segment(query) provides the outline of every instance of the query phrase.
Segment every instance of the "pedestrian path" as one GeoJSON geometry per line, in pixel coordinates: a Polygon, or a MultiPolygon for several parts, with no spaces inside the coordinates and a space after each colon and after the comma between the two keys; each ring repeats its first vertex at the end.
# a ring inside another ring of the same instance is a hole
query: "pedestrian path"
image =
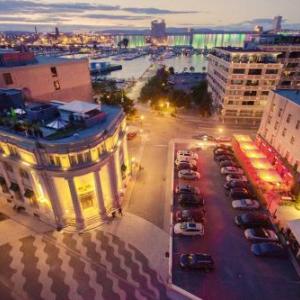
{"type": "Polygon", "coordinates": [[[89,231],[82,234],[53,231],[39,235],[29,230],[27,236],[18,237],[0,245],[0,292],[10,290],[9,299],[26,299],[34,300],[38,299],[63,300],[105,299],[109,300],[138,299],[167,299],[163,268],[164,243],[168,241],[164,232],[152,224],[137,216],[126,213],[124,217],[118,217],[112,222],[100,228],[89,231]]]}

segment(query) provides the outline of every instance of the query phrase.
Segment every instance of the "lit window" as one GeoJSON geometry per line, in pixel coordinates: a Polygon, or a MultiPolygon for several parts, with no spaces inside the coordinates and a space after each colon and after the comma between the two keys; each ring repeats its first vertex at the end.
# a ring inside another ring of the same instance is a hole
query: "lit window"
{"type": "Polygon", "coordinates": [[[53,82],[55,90],[60,90],[61,89],[60,84],[58,80],[57,80],[53,82]]]}
{"type": "Polygon", "coordinates": [[[282,136],[285,136],[286,134],[287,129],[285,127],[282,132],[282,136]]]}
{"type": "Polygon", "coordinates": [[[292,144],[294,144],[295,140],[295,138],[296,137],[292,136],[290,142],[292,144]]]}

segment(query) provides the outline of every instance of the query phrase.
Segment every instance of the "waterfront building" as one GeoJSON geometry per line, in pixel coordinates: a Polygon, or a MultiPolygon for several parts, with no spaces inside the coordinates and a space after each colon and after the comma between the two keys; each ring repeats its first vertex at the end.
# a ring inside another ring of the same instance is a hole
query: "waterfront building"
{"type": "MultiPolygon", "coordinates": [[[[287,90],[279,89],[270,92],[269,99],[266,107],[263,116],[258,132],[258,140],[265,145],[264,146],[268,151],[269,155],[272,156],[272,160],[276,165],[278,161],[282,161],[289,165],[291,169],[292,169],[300,174],[300,94],[300,90],[287,90]]],[[[286,170],[281,167],[282,171],[286,170]]]]}
{"type": "Polygon", "coordinates": [[[19,52],[4,50],[0,51],[0,88],[14,88],[23,89],[26,98],[30,100],[47,101],[54,99],[68,102],[77,99],[89,102],[93,102],[93,95],[89,70],[88,59],[69,59],[41,56],[35,56],[30,52],[19,52]]]}
{"type": "Polygon", "coordinates": [[[263,114],[264,109],[267,103],[269,91],[277,87],[281,74],[282,64],[277,62],[277,57],[281,52],[268,52],[260,50],[249,50],[241,48],[235,48],[229,47],[227,48],[215,48],[208,56],[208,81],[209,87],[212,93],[213,102],[214,106],[220,110],[220,114],[223,121],[245,123],[250,123],[258,125],[263,114]]]}
{"type": "Polygon", "coordinates": [[[153,20],[151,23],[151,37],[156,38],[164,38],[166,35],[166,24],[164,20],[163,19],[159,19],[157,20],[153,20]]]}
{"type": "Polygon", "coordinates": [[[295,36],[273,35],[275,36],[270,35],[261,37],[257,44],[259,48],[265,51],[276,52],[280,52],[280,55],[277,56],[278,62],[283,63],[283,69],[279,83],[277,89],[300,89],[300,36],[295,36]]]}
{"type": "Polygon", "coordinates": [[[272,26],[272,30],[273,32],[277,32],[281,31],[282,27],[281,25],[282,21],[282,16],[275,16],[273,19],[272,26]]]}
{"type": "Polygon", "coordinates": [[[121,108],[76,101],[65,103],[55,101],[46,103],[26,103],[25,109],[21,110],[14,109],[14,121],[13,125],[3,121],[4,112],[1,110],[0,127],[0,200],[2,204],[26,212],[59,229],[68,226],[74,226],[79,230],[85,228],[106,217],[108,213],[120,207],[121,198],[124,181],[130,170],[127,147],[125,116],[121,108]]]}

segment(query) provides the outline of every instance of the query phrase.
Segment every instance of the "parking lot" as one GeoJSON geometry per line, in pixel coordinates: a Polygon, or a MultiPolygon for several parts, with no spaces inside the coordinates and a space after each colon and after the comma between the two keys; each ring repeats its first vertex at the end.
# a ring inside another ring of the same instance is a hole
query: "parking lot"
{"type": "MultiPolygon", "coordinates": [[[[212,147],[196,151],[199,156],[198,169],[201,175],[200,180],[194,181],[179,180],[175,170],[174,181],[174,187],[179,183],[189,183],[200,188],[204,196],[206,213],[204,227],[205,233],[203,237],[199,236],[187,237],[173,235],[173,264],[172,275],[173,283],[190,292],[206,300],[265,299],[287,299],[292,300],[300,299],[300,281],[289,259],[255,257],[250,250],[251,243],[244,238],[243,231],[234,224],[234,217],[243,212],[235,210],[231,207],[231,201],[225,196],[224,187],[224,178],[220,173],[219,166],[213,159],[212,147]],[[215,270],[210,272],[181,270],[179,263],[180,253],[196,253],[209,253],[215,261],[215,270]]],[[[177,150],[188,149],[188,144],[175,144],[175,158],[177,150]]],[[[181,207],[174,200],[174,211],[181,207]]]]}

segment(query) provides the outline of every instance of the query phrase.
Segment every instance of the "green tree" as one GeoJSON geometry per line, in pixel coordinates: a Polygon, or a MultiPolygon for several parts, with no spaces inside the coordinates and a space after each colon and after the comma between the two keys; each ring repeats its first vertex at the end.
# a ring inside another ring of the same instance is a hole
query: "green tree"
{"type": "Polygon", "coordinates": [[[192,93],[192,98],[194,102],[199,108],[201,114],[210,116],[211,114],[212,100],[211,95],[208,91],[208,85],[206,80],[202,80],[198,85],[193,88],[192,93]]]}

